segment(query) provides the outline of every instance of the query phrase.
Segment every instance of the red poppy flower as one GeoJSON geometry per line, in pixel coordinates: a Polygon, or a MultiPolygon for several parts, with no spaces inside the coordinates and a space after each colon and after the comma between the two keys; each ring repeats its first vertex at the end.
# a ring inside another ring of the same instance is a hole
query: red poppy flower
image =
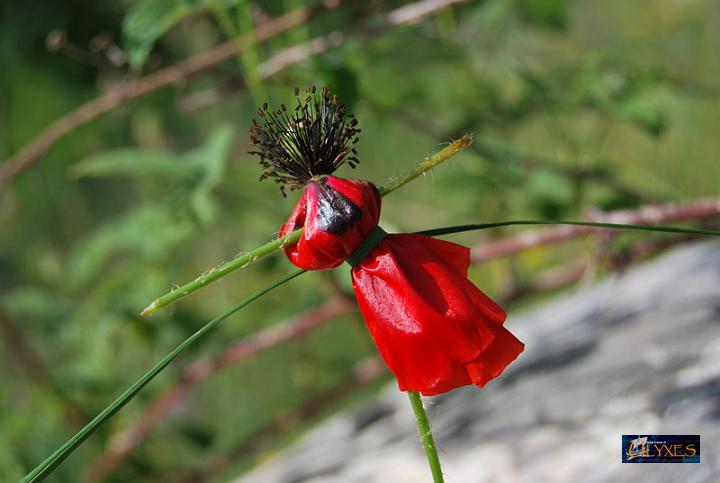
{"type": "MultiPolygon", "coordinates": [[[[523,344],[504,328],[505,312],[468,280],[469,249],[453,243],[415,234],[386,234],[378,228],[381,200],[378,190],[369,182],[347,180],[330,175],[352,153],[358,131],[354,120],[346,121],[344,107],[324,88],[319,98],[310,90],[303,104],[301,100],[291,115],[284,106],[278,111],[268,111],[265,105],[258,113],[265,118],[265,126],[253,125],[250,141],[259,146],[262,166],[267,169],[261,178],[272,178],[291,189],[306,186],[302,196],[288,220],[281,228],[280,237],[300,227],[305,229],[299,242],[285,248],[285,253],[294,265],[307,270],[322,270],[334,268],[351,259],[353,286],[362,314],[384,360],[397,379],[401,390],[433,395],[471,384],[482,386],[500,374],[523,350],[523,344]]],[[[359,161],[352,155],[348,160],[352,168],[359,161]]]]}
{"type": "MultiPolygon", "coordinates": [[[[386,364],[396,376],[401,390],[420,392],[424,395],[434,395],[470,384],[481,386],[498,375],[523,351],[523,344],[504,328],[505,312],[467,279],[470,249],[453,243],[415,234],[390,234],[383,240],[352,270],[353,288],[368,328],[386,364]]],[[[380,195],[371,183],[349,180],[328,176],[324,181],[309,183],[290,219],[282,228],[281,236],[301,226],[305,228],[301,241],[284,249],[292,264],[304,269],[319,270],[336,267],[346,260],[370,234],[377,225],[380,208],[380,195]]]]}

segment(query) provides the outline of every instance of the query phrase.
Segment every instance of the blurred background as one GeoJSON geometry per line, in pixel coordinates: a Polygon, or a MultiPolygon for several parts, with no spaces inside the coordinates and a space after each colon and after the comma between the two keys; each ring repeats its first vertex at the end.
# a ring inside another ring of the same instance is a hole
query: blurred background
{"type": "MultiPolygon", "coordinates": [[[[258,105],[292,103],[293,87],[329,84],[360,122],[359,168],[343,167],[338,174],[383,183],[467,132],[476,136],[472,147],[385,200],[382,224],[389,230],[410,231],[446,225],[518,218],[579,218],[656,204],[655,220],[673,224],[700,220],[711,228],[720,204],[691,204],[717,194],[720,186],[720,6],[714,0],[489,0],[479,1],[222,0],[4,1],[0,5],[0,160],[0,451],[0,480],[15,481],[54,450],[173,347],[221,311],[293,269],[283,256],[274,256],[210,286],[148,319],[137,315],[156,296],[273,237],[297,201],[297,191],[284,198],[272,182],[257,183],[261,168],[249,154],[248,130],[258,105]],[[696,211],[662,217],[684,200],[696,211]]],[[[370,398],[392,378],[376,360],[376,350],[351,299],[347,268],[307,275],[248,306],[190,349],[58,469],[52,481],[226,481],[257,465],[332,412],[370,398]]],[[[483,250],[489,241],[510,239],[521,230],[506,228],[454,236],[452,240],[480,248],[470,278],[511,310],[539,303],[684,241],[685,237],[629,234],[577,237],[527,249],[483,250]]]]}

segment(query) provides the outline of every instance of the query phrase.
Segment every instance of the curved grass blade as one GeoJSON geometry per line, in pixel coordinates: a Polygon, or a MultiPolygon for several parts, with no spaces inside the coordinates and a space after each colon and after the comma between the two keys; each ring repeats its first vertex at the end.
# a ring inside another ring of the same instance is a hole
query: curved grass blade
{"type": "Polygon", "coordinates": [[[80,445],[101,426],[134,398],[137,393],[174,360],[177,355],[194,342],[209,332],[222,321],[242,308],[265,294],[305,272],[304,270],[297,270],[285,276],[273,283],[259,290],[225,311],[220,315],[209,322],[180,344],[109,405],[83,428],[22,479],[20,483],[32,483],[42,481],[80,445]]]}
{"type": "Polygon", "coordinates": [[[437,236],[491,228],[504,226],[521,225],[566,225],[583,226],[604,229],[632,230],[641,231],[690,234],[693,235],[720,237],[720,231],[689,228],[670,226],[661,226],[626,224],[595,222],[568,220],[510,220],[512,221],[493,222],[489,223],[460,225],[426,230],[417,232],[416,233],[429,236],[437,236]]]}

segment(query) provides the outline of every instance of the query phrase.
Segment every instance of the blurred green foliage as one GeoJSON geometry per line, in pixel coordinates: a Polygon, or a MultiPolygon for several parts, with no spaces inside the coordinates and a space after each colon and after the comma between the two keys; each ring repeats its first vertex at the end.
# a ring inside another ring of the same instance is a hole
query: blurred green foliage
{"type": "MultiPolygon", "coordinates": [[[[437,150],[441,143],[470,131],[477,141],[466,153],[386,200],[382,225],[399,231],[506,218],[580,216],[585,210],[630,207],[645,202],[715,195],[720,185],[719,82],[720,11],[713,0],[673,1],[487,0],[471,2],[411,26],[396,27],[371,40],[356,36],[330,52],[299,63],[261,84],[271,105],[289,101],[294,86],[329,83],[359,118],[363,132],[358,146],[362,163],[354,173],[345,167],[340,174],[381,181],[437,150]]],[[[0,481],[15,480],[35,465],[190,332],[240,298],[291,269],[283,257],[275,257],[225,279],[147,320],[136,315],[153,297],[274,236],[289,213],[298,194],[284,200],[272,183],[256,183],[261,170],[249,155],[247,133],[259,94],[251,81],[258,64],[285,46],[334,31],[348,31],[408,1],[352,2],[253,49],[255,56],[246,54],[182,83],[129,103],[63,138],[41,161],[16,178],[0,202],[0,318],[14,326],[49,372],[51,381],[27,368],[19,347],[4,332],[0,352],[0,481]],[[199,97],[216,100],[198,107],[190,101],[199,97]],[[247,82],[254,87],[252,96],[241,87],[247,82]]],[[[7,2],[0,5],[0,157],[10,156],[53,120],[112,86],[207,49],[232,35],[250,34],[245,13],[271,17],[306,3],[300,1],[156,0],[85,2],[7,2]],[[62,41],[46,44],[51,31],[62,41]]],[[[251,446],[214,477],[227,480],[288,440],[302,425],[255,445],[256,433],[284,412],[347,380],[356,362],[376,353],[359,316],[352,312],[304,338],[227,369],[197,387],[112,476],[110,481],[175,481],[206,469],[209,461],[247,443],[251,446]]],[[[60,468],[53,481],[74,481],[101,454],[113,433],[133,423],[153,396],[170,384],[189,361],[212,357],[246,335],[315,307],[347,283],[347,269],[309,275],[246,308],[198,345],[60,468]]],[[[546,268],[593,255],[596,247],[590,240],[536,250],[473,269],[473,279],[491,294],[499,294],[513,276],[525,280],[546,268]]],[[[469,245],[514,231],[508,229],[453,238],[469,245]]],[[[627,234],[617,244],[638,238],[627,234]]]]}

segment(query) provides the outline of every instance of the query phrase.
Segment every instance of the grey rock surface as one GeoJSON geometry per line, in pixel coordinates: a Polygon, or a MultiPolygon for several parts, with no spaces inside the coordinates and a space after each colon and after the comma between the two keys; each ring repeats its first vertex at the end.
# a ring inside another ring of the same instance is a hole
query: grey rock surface
{"type": "MultiPolygon", "coordinates": [[[[652,261],[521,314],[511,313],[507,325],[526,345],[526,352],[499,378],[480,390],[470,386],[426,400],[448,483],[513,482],[720,482],[720,243],[710,241],[681,246],[652,261]],[[701,434],[701,464],[621,464],[621,434],[701,434]]],[[[407,398],[393,386],[386,389],[374,403],[332,417],[282,453],[237,481],[242,483],[427,482],[431,480],[407,398]]]]}

